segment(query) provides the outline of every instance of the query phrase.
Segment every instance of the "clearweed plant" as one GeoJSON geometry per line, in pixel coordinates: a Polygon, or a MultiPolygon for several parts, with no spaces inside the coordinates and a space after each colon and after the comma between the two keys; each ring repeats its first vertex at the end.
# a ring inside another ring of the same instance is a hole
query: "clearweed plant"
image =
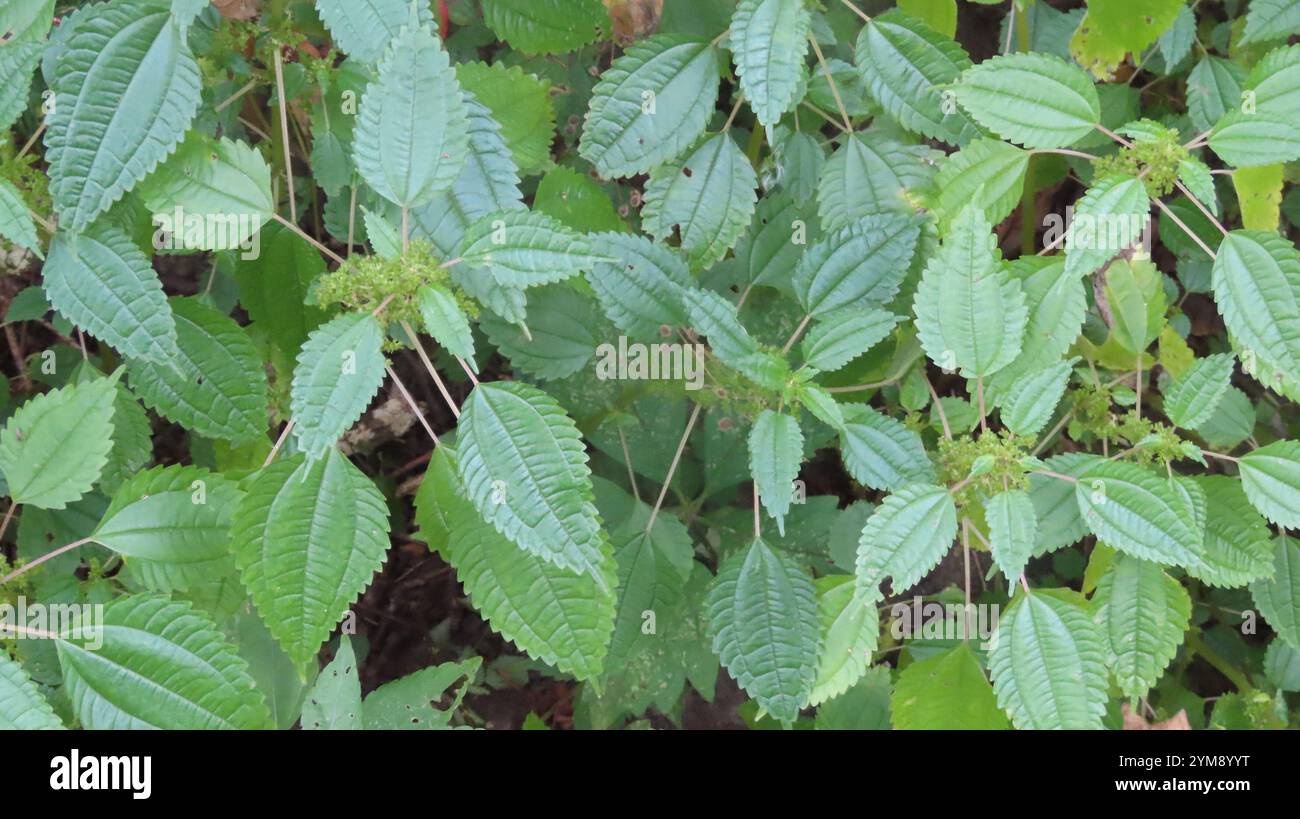
{"type": "Polygon", "coordinates": [[[949,728],[1296,727],[1300,665],[1300,259],[1300,1],[977,2],[943,0],[346,0],[1,0],[0,13],[0,284],[7,388],[0,395],[0,728],[211,728],[684,727],[949,728]],[[26,616],[63,603],[89,614],[51,626],[26,616]]]}

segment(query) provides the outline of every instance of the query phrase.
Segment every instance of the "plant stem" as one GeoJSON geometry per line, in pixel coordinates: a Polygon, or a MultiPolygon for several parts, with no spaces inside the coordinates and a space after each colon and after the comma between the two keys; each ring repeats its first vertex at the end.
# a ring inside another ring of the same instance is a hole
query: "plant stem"
{"type": "Polygon", "coordinates": [[[819,44],[817,43],[816,38],[810,35],[808,39],[812,46],[819,63],[828,82],[840,114],[843,120],[846,131],[852,131],[852,124],[847,112],[837,85],[830,71],[819,44]]]}
{"type": "Polygon", "coordinates": [[[277,213],[273,213],[271,216],[275,221],[291,230],[321,252],[340,265],[346,263],[345,259],[304,231],[296,224],[296,221],[289,221],[277,213]]]}
{"type": "Polygon", "coordinates": [[[455,417],[459,420],[460,410],[424,349],[415,331],[406,320],[402,320],[400,325],[411,341],[420,359],[427,371],[434,381],[436,386],[445,402],[455,417]]]}
{"type": "Polygon", "coordinates": [[[58,548],[26,564],[0,579],[0,587],[42,564],[74,549],[93,541],[93,537],[86,537],[58,548]]]}
{"type": "Polygon", "coordinates": [[[812,313],[805,315],[805,316],[782,348],[781,352],[784,356],[788,352],[812,319],[812,313]]]}
{"type": "Polygon", "coordinates": [[[287,439],[294,427],[295,421],[291,418],[286,425],[274,444],[272,449],[263,463],[263,468],[267,467],[273,462],[281,448],[287,439]]]}
{"type": "Polygon", "coordinates": [[[1205,643],[1198,629],[1189,633],[1186,643],[1189,652],[1200,657],[1221,674],[1240,692],[1251,691],[1253,687],[1246,676],[1205,643]]]}
{"type": "Polygon", "coordinates": [[[1196,234],[1161,201],[1157,198],[1153,198],[1151,201],[1180,228],[1205,252],[1213,259],[1217,259],[1217,254],[1196,234]]]}
{"type": "Polygon", "coordinates": [[[690,435],[701,411],[701,404],[695,404],[677,448],[649,518],[645,531],[650,532],[667,493],[690,435]]]}
{"type": "Polygon", "coordinates": [[[283,72],[283,62],[280,45],[276,43],[274,53],[274,67],[278,94],[282,145],[289,199],[291,220],[296,224],[297,220],[296,193],[294,189],[288,121],[287,102],[285,95],[285,86],[283,72]]]}
{"type": "Polygon", "coordinates": [[[405,386],[389,365],[384,365],[387,373],[397,387],[400,393],[433,442],[435,446],[439,445],[439,440],[419,407],[405,386]]]}

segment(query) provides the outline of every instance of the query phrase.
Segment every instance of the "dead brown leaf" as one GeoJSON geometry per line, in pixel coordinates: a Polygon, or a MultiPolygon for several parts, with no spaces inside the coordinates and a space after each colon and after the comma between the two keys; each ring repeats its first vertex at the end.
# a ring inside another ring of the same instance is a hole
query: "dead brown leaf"
{"type": "Polygon", "coordinates": [[[604,0],[609,11],[615,37],[621,42],[629,42],[652,33],[657,29],[662,12],[663,0],[604,0]]]}
{"type": "Polygon", "coordinates": [[[1150,722],[1139,714],[1133,714],[1130,709],[1129,704],[1122,704],[1123,730],[1192,730],[1186,712],[1183,708],[1169,719],[1158,722],[1150,722]]]}
{"type": "Polygon", "coordinates": [[[257,16],[260,10],[260,0],[212,0],[214,4],[222,15],[228,18],[240,20],[249,20],[257,16]]]}

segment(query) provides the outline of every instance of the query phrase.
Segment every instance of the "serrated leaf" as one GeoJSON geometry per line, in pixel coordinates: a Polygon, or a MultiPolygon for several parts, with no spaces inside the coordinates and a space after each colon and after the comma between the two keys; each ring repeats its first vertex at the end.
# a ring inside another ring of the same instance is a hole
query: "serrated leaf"
{"type": "Polygon", "coordinates": [[[410,21],[392,41],[378,67],[378,77],[369,84],[362,98],[354,139],[354,159],[358,172],[373,190],[400,208],[412,208],[429,202],[434,195],[449,188],[463,170],[468,150],[468,118],[457,78],[448,55],[431,29],[418,26],[414,4],[407,15],[410,21]]]}
{"type": "Polygon", "coordinates": [[[382,566],[390,543],[388,509],[384,497],[372,481],[337,450],[330,447],[323,457],[308,461],[301,455],[287,456],[265,468],[251,483],[235,511],[230,532],[231,545],[242,580],[262,618],[281,647],[299,667],[307,664],[382,566]]]}
{"type": "Polygon", "coordinates": [[[796,418],[765,409],[755,420],[748,439],[749,467],[764,507],[777,524],[780,534],[784,536],[784,519],[790,508],[793,496],[793,482],[798,475],[803,458],[803,435],[796,418]]]}
{"type": "Polygon", "coordinates": [[[363,723],[366,730],[431,730],[448,728],[453,715],[463,699],[482,662],[481,657],[473,657],[461,662],[450,662],[424,668],[387,683],[368,694],[363,703],[363,723]],[[435,706],[453,685],[463,678],[467,680],[445,710],[435,706]]]}
{"type": "Polygon", "coordinates": [[[1221,57],[1205,54],[1187,76],[1187,101],[1188,113],[1197,132],[1208,130],[1223,117],[1226,112],[1236,107],[1241,101],[1241,90],[1247,76],[1246,68],[1221,57]]]}
{"type": "Polygon", "coordinates": [[[973,202],[980,207],[985,218],[991,224],[999,224],[1019,204],[1031,153],[1001,140],[978,139],[948,157],[940,167],[935,180],[937,195],[936,207],[943,223],[953,219],[968,205],[973,202]]]}
{"type": "Polygon", "coordinates": [[[818,653],[822,638],[815,590],[812,580],[799,568],[772,550],[762,539],[756,539],[748,549],[731,557],[720,568],[709,590],[706,606],[714,653],[743,690],[757,701],[761,709],[786,726],[794,722],[800,709],[807,705],[817,675],[818,653]]]}
{"type": "Polygon", "coordinates": [[[874,595],[864,593],[849,576],[822,577],[815,581],[822,637],[815,681],[809,699],[809,706],[815,706],[839,696],[853,686],[866,674],[879,639],[879,613],[874,595]]]}
{"type": "Polygon", "coordinates": [[[940,88],[955,81],[971,64],[970,58],[958,43],[934,30],[928,25],[895,9],[874,18],[862,28],[855,45],[856,62],[871,95],[889,115],[909,130],[956,145],[964,145],[980,134],[980,129],[964,112],[945,98],[940,88]]]}
{"type": "Polygon", "coordinates": [[[43,259],[44,253],[37,235],[34,221],[21,194],[8,180],[0,179],[0,238],[31,251],[43,259]]]}
{"type": "Polygon", "coordinates": [[[558,379],[570,376],[583,369],[596,356],[596,378],[618,378],[615,345],[608,343],[597,345],[596,336],[601,333],[600,315],[593,300],[564,283],[543,286],[531,292],[527,336],[520,327],[489,313],[480,316],[480,327],[502,355],[508,357],[512,365],[519,370],[542,379],[558,379]],[[606,366],[613,366],[613,372],[601,369],[606,366]]]}
{"type": "Polygon", "coordinates": [[[718,92],[718,53],[709,43],[664,33],[634,43],[604,71],[594,88],[578,151],[605,179],[641,174],[675,158],[697,141],[703,132],[714,109],[718,92]]]}
{"type": "Polygon", "coordinates": [[[360,730],[362,726],[362,696],[355,653],[348,635],[344,634],[339,637],[339,645],[334,657],[320,673],[302,705],[301,726],[303,730],[360,730]]]}
{"type": "Polygon", "coordinates": [[[105,605],[101,622],[83,625],[64,634],[56,643],[65,689],[77,717],[85,728],[96,730],[159,728],[191,730],[268,728],[270,717],[262,697],[257,691],[247,666],[209,618],[184,603],[157,596],[126,596],[105,605]]]}
{"type": "Polygon", "coordinates": [[[1240,168],[1290,162],[1300,158],[1300,137],[1292,126],[1292,120],[1283,115],[1258,110],[1248,114],[1234,108],[1218,121],[1208,141],[1210,148],[1229,165],[1240,168]]]}
{"type": "Polygon", "coordinates": [[[1278,163],[1238,169],[1232,174],[1233,186],[1238,198],[1243,227],[1247,229],[1269,231],[1278,231],[1281,217],[1280,209],[1284,182],[1283,164],[1278,163]]]}
{"type": "Polygon", "coordinates": [[[1094,84],[1083,71],[1056,56],[1040,53],[1020,53],[993,57],[965,71],[953,89],[957,101],[982,125],[1008,140],[1030,148],[1051,148],[1066,147],[1088,136],[1101,121],[1101,106],[1094,84]]]}
{"type": "Polygon", "coordinates": [[[1021,284],[1001,267],[995,238],[988,223],[976,207],[968,207],[953,223],[939,250],[926,266],[914,300],[918,336],[930,359],[944,369],[960,369],[969,377],[991,375],[1014,361],[1021,351],[1028,313],[1021,284]]]}
{"type": "Polygon", "coordinates": [[[477,372],[477,366],[474,361],[474,342],[469,320],[452,294],[442,287],[434,285],[426,285],[417,292],[419,306],[425,329],[428,333],[452,354],[463,359],[477,372]]]}
{"type": "Polygon", "coordinates": [[[262,228],[260,253],[256,259],[239,259],[235,265],[234,276],[239,288],[239,299],[255,327],[264,329],[284,354],[295,355],[310,333],[326,320],[327,314],[309,295],[312,287],[326,272],[326,266],[319,253],[304,240],[289,229],[277,224],[262,228]]]}
{"type": "Polygon", "coordinates": [[[51,305],[68,319],[128,357],[144,359],[163,365],[176,355],[177,331],[162,285],[148,258],[130,238],[115,226],[102,225],[85,234],[57,233],[51,244],[49,258],[43,268],[43,284],[51,305]]]}
{"type": "Polygon", "coordinates": [[[1300,544],[1295,539],[1283,536],[1275,539],[1273,557],[1273,573],[1271,578],[1254,581],[1250,587],[1252,599],[1265,620],[1284,641],[1294,648],[1300,648],[1300,544]]]}
{"type": "Polygon", "coordinates": [[[794,272],[791,285],[802,306],[811,316],[823,315],[840,308],[887,304],[896,295],[914,254],[920,230],[916,217],[897,213],[881,213],[868,216],[837,230],[806,250],[794,272]]]}
{"type": "Polygon", "coordinates": [[[862,311],[846,310],[830,314],[812,326],[801,345],[806,366],[813,367],[822,372],[832,372],[842,367],[889,336],[899,321],[899,317],[879,308],[870,308],[862,311]]]}
{"type": "Polygon", "coordinates": [[[1254,0],[1249,5],[1245,16],[1246,22],[1239,44],[1244,45],[1251,43],[1285,39],[1300,27],[1300,3],[1295,0],[1254,0]]]}
{"type": "Polygon", "coordinates": [[[525,54],[557,54],[572,51],[597,40],[598,25],[608,19],[608,13],[599,0],[483,0],[484,23],[494,32],[518,51],[525,54]]]}
{"type": "Polygon", "coordinates": [[[1063,275],[1064,260],[1059,256],[1035,268],[1019,260],[1010,264],[1009,269],[1019,276],[1025,295],[1028,314],[1025,337],[1034,341],[1024,345],[1014,361],[994,375],[986,385],[996,403],[1000,391],[1009,387],[1018,379],[1056,364],[1069,349],[1080,334],[1088,306],[1084,285],[1080,279],[1063,275]]]}
{"type": "Polygon", "coordinates": [[[225,138],[214,140],[195,130],[158,170],[141,183],[137,191],[141,199],[154,215],[154,224],[172,237],[173,247],[200,250],[234,250],[247,243],[275,212],[270,167],[258,151],[245,143],[225,138]]]}
{"type": "Polygon", "coordinates": [[[1242,486],[1251,504],[1273,523],[1288,529],[1300,528],[1300,443],[1292,440],[1280,440],[1242,456],[1238,463],[1242,486]]]}
{"type": "Polygon", "coordinates": [[[1070,375],[1078,359],[1070,359],[1024,376],[1014,381],[998,399],[1002,421],[1012,433],[1028,436],[1036,435],[1052,417],[1069,381],[1070,375]]]}
{"type": "Polygon", "coordinates": [[[1021,490],[1011,490],[994,495],[984,506],[985,518],[988,524],[990,550],[995,561],[1008,580],[1008,585],[1013,587],[1021,576],[1036,546],[1038,523],[1033,503],[1028,493],[1021,490]]]}
{"type": "MultiPolygon", "coordinates": [[[[1223,239],[1211,272],[1215,301],[1227,328],[1237,342],[1247,373],[1253,374],[1252,357],[1280,373],[1300,373],[1300,252],[1288,241],[1276,235],[1257,231],[1235,230],[1223,239]]],[[[1265,383],[1275,388],[1277,384],[1265,383]]]]}
{"type": "Polygon", "coordinates": [[[1075,494],[1084,522],[1097,537],[1115,549],[1141,559],[1191,568],[1203,566],[1204,510],[1197,516],[1192,497],[1179,490],[1182,485],[1135,464],[1121,461],[1102,461],[1088,468],[1075,483],[1075,494]]]}
{"type": "MultiPolygon", "coordinates": [[[[11,38],[0,51],[0,126],[7,131],[24,112],[29,102],[33,73],[41,61],[45,45],[42,39],[43,29],[41,34],[26,33],[11,38]]],[[[48,3],[49,9],[44,16],[49,19],[52,5],[48,3]]]]}
{"type": "Polygon", "coordinates": [[[46,138],[51,193],[62,228],[79,233],[126,194],[175,149],[187,131],[200,103],[201,85],[198,64],[167,10],[139,9],[128,3],[108,3],[94,6],[77,16],[76,25],[60,57],[52,88],[55,98],[46,138]]]}
{"type": "Polygon", "coordinates": [[[1119,554],[1101,578],[1091,604],[1094,618],[1101,628],[1110,658],[1108,663],[1122,692],[1131,699],[1142,697],[1154,686],[1176,653],[1190,622],[1191,600],[1186,590],[1156,564],[1119,554]]]}
{"type": "Polygon", "coordinates": [[[912,662],[899,674],[890,703],[894,727],[901,730],[1002,730],[1011,728],[1006,715],[999,709],[997,699],[975,654],[968,643],[964,642],[952,649],[912,662]]]}
{"type": "Polygon", "coordinates": [[[1150,205],[1145,186],[1137,177],[1121,174],[1100,178],[1077,202],[1065,242],[1065,275],[1079,277],[1092,273],[1123,250],[1140,240],[1146,226],[1150,205]]]}
{"type": "Polygon", "coordinates": [[[366,63],[378,63],[388,50],[390,45],[408,23],[413,7],[417,10],[420,25],[433,25],[433,14],[428,3],[411,3],[406,0],[316,0],[316,10],[340,48],[350,55],[366,63]]]}
{"type": "Polygon", "coordinates": [[[855,223],[865,215],[890,212],[913,213],[912,191],[921,188],[933,177],[940,153],[924,145],[905,145],[871,129],[849,135],[822,168],[817,179],[817,198],[822,227],[829,232],[855,223]]]}
{"type": "Polygon", "coordinates": [[[1238,587],[1269,576],[1273,569],[1270,533],[1264,520],[1252,506],[1246,496],[1240,480],[1222,475],[1203,475],[1195,479],[1206,495],[1207,507],[1204,547],[1204,565],[1187,569],[1189,574],[1214,586],[1238,587]]]}
{"type": "Polygon", "coordinates": [[[907,485],[886,497],[865,525],[859,543],[856,564],[857,584],[866,592],[879,597],[879,583],[889,576],[894,594],[900,594],[913,586],[938,563],[951,547],[957,533],[957,513],[952,497],[945,488],[935,485],[918,483],[907,485]]]}
{"type": "Polygon", "coordinates": [[[1196,429],[1212,417],[1229,388],[1235,360],[1231,354],[1214,354],[1196,360],[1182,376],[1164,391],[1163,411],[1174,425],[1187,429],[1196,429]]]}
{"type": "Polygon", "coordinates": [[[384,380],[385,364],[381,346],[384,339],[384,330],[376,318],[369,314],[344,313],[313,331],[299,353],[292,383],[291,406],[299,448],[312,460],[319,458],[359,419],[384,380]]]}
{"type": "Polygon", "coordinates": [[[871,488],[884,491],[892,491],[914,482],[934,481],[934,470],[919,435],[898,421],[868,407],[850,406],[845,408],[843,426],[839,429],[841,453],[845,466],[856,481],[871,488]]]}
{"type": "Polygon", "coordinates": [[[67,386],[38,395],[18,408],[0,431],[0,470],[7,483],[6,492],[14,503],[46,509],[62,509],[88,492],[98,480],[111,451],[117,376],[67,386]]]}
{"type": "Polygon", "coordinates": [[[236,485],[203,468],[171,466],[139,472],[121,486],[91,537],[98,543],[123,556],[127,572],[150,590],[168,592],[187,589],[198,583],[226,575],[234,566],[229,549],[230,523],[242,494],[236,485]]]}
{"type": "Polygon", "coordinates": [[[587,456],[576,426],[554,399],[536,387],[518,382],[501,382],[478,385],[465,402],[459,428],[459,468],[467,496],[487,521],[522,550],[564,569],[591,576],[599,584],[606,582],[601,567],[609,552],[608,542],[595,508],[587,456]]]}
{"type": "Polygon", "coordinates": [[[130,389],[159,414],[204,436],[237,443],[246,443],[265,436],[267,429],[267,384],[264,366],[246,331],[231,319],[193,297],[169,299],[177,330],[177,355],[164,365],[138,359],[127,360],[130,389]]]}
{"type": "Polygon", "coordinates": [[[1073,592],[1047,589],[1019,595],[1001,616],[989,657],[989,666],[998,703],[1009,714],[1015,726],[1021,729],[1099,729],[1106,709],[1107,693],[1106,649],[1103,634],[1090,617],[1084,600],[1073,592]]]}
{"type": "Polygon", "coordinates": [[[732,137],[723,132],[708,138],[678,163],[665,164],[654,169],[646,186],[641,216],[644,230],[660,241],[676,234],[693,267],[706,268],[723,258],[734,246],[750,222],[755,210],[757,178],[752,166],[732,137]]]}
{"type": "MultiPolygon", "coordinates": [[[[1057,478],[1039,474],[1031,474],[1029,492],[1039,522],[1036,555],[1045,554],[1080,540],[1089,532],[1075,497],[1075,485],[1057,478]]],[[[1099,456],[1076,452],[1056,455],[1044,460],[1045,469],[1076,478],[1100,460],[1099,456]]]]}
{"type": "Polygon", "coordinates": [[[8,656],[7,652],[0,650],[0,730],[10,731],[23,730],[57,730],[65,727],[22,666],[8,656]]]}
{"type": "Polygon", "coordinates": [[[508,66],[503,63],[462,62],[456,65],[456,74],[465,90],[490,111],[492,117],[500,126],[500,132],[521,174],[526,176],[541,172],[552,166],[551,148],[555,135],[555,108],[551,82],[524,71],[520,66],[508,66]]]}
{"type": "Polygon", "coordinates": [[[531,287],[563,280],[590,268],[602,258],[594,253],[587,239],[546,214],[509,209],[479,218],[469,227],[458,255],[464,264],[488,271],[496,282],[503,287],[531,287]]]}
{"type": "Polygon", "coordinates": [[[602,578],[571,572],[522,549],[505,538],[474,511],[460,484],[456,454],[444,444],[437,449],[415,502],[422,535],[429,540],[429,532],[445,531],[436,547],[453,566],[473,604],[495,630],[530,655],[584,681],[600,678],[615,620],[616,569],[607,541],[603,541],[598,569],[602,578]]]}
{"type": "Polygon", "coordinates": [[[808,33],[811,23],[811,15],[803,0],[741,0],[732,16],[729,43],[735,61],[741,89],[750,103],[760,124],[767,126],[775,125],[797,102],[796,98],[803,76],[808,33]]]}
{"type": "Polygon", "coordinates": [[[643,237],[625,233],[603,233],[592,236],[592,243],[613,260],[596,263],[586,276],[606,315],[617,328],[637,338],[659,338],[662,326],[673,327],[687,324],[689,319],[679,291],[694,285],[688,266],[677,252],[643,237]]]}

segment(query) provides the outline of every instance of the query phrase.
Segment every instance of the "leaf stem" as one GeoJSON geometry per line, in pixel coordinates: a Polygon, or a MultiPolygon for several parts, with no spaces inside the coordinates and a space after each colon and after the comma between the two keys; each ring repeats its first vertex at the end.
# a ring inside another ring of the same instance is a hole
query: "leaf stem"
{"type": "Polygon", "coordinates": [[[1181,192],[1200,210],[1202,214],[1216,226],[1225,237],[1229,233],[1223,225],[1193,193],[1189,191],[1181,181],[1175,180],[1175,186],[1181,192]]]}
{"type": "Polygon", "coordinates": [[[94,541],[94,537],[85,537],[60,547],[34,560],[15,570],[0,580],[0,586],[5,585],[36,567],[44,563],[81,546],[94,541]]]}
{"type": "Polygon", "coordinates": [[[400,325],[411,341],[419,357],[425,368],[434,381],[436,386],[445,402],[455,417],[459,420],[460,410],[424,349],[415,331],[406,320],[402,320],[400,325]]]}
{"type": "Polygon", "coordinates": [[[863,12],[849,0],[840,0],[844,5],[858,16],[865,22],[870,22],[872,18],[863,12]]]}
{"type": "Polygon", "coordinates": [[[296,223],[297,219],[296,194],[294,189],[288,121],[287,103],[283,71],[283,61],[280,44],[276,43],[274,50],[274,69],[276,78],[282,145],[289,199],[291,220],[296,223]]]}
{"type": "Polygon", "coordinates": [[[828,82],[840,114],[843,120],[846,131],[853,131],[851,119],[848,115],[837,85],[830,71],[822,51],[815,37],[810,35],[808,39],[812,46],[819,63],[828,82]]]}
{"type": "Polygon", "coordinates": [[[650,515],[645,532],[650,532],[668,491],[690,435],[701,411],[701,405],[697,403],[694,407],[678,445],[670,466],[650,515]]]}
{"type": "Polygon", "coordinates": [[[11,500],[9,507],[0,523],[0,543],[2,543],[5,534],[19,505],[16,501],[11,500]]]}
{"type": "Polygon", "coordinates": [[[1188,636],[1186,643],[1189,652],[1200,657],[1221,674],[1240,692],[1250,691],[1253,687],[1243,673],[1234,667],[1202,640],[1199,630],[1193,630],[1188,636]]]}
{"type": "Polygon", "coordinates": [[[397,387],[400,393],[433,442],[435,446],[439,445],[439,440],[421,410],[405,386],[390,366],[385,364],[385,369],[387,373],[397,387]]]}
{"type": "Polygon", "coordinates": [[[262,467],[265,468],[273,462],[281,448],[291,433],[295,425],[295,421],[291,418],[281,432],[268,455],[264,461],[262,467]]]}
{"type": "Polygon", "coordinates": [[[1157,198],[1151,199],[1161,211],[1166,215],[1179,227],[1205,252],[1213,259],[1217,259],[1217,254],[1195,233],[1161,201],[1157,198]]]}
{"type": "Polygon", "coordinates": [[[812,318],[812,313],[805,315],[783,347],[781,351],[782,355],[786,355],[803,332],[812,318]]]}
{"type": "Polygon", "coordinates": [[[940,418],[945,439],[952,440],[952,432],[946,414],[939,397],[928,376],[923,373],[922,375],[933,401],[940,418]]]}
{"type": "Polygon", "coordinates": [[[296,223],[296,221],[289,221],[277,213],[273,213],[271,216],[276,222],[290,229],[318,250],[340,265],[345,263],[346,259],[329,248],[301,229],[296,223]]]}

